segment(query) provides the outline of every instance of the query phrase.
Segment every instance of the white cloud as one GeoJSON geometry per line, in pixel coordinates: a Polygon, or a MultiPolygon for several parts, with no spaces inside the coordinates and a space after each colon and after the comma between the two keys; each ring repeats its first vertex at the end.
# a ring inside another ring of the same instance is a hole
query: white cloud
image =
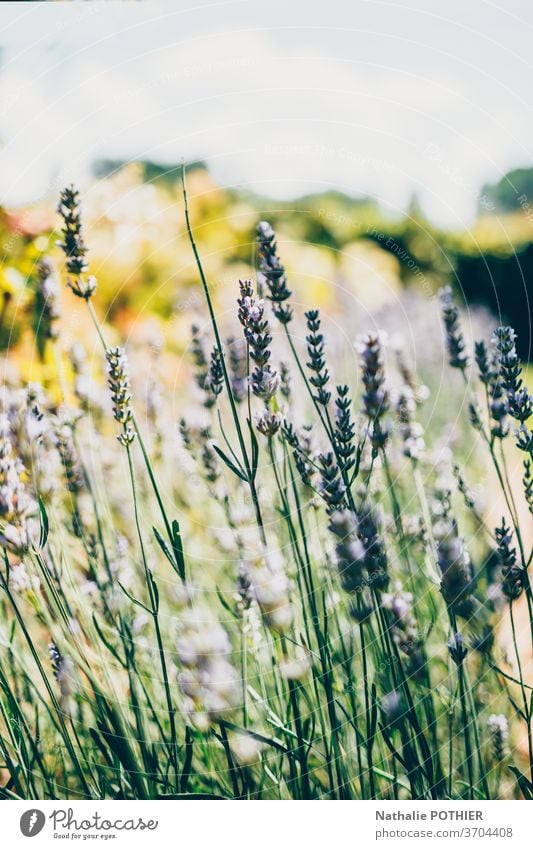
{"type": "Polygon", "coordinates": [[[35,49],[14,39],[2,77],[0,184],[7,202],[26,200],[47,190],[51,176],[80,177],[97,157],[152,157],[175,163],[183,156],[208,158],[215,173],[224,182],[242,184],[265,194],[289,196],[333,186],[354,194],[372,194],[393,211],[402,209],[415,189],[431,216],[462,227],[473,213],[479,184],[489,175],[498,177],[511,163],[530,161],[531,109],[528,101],[520,106],[523,90],[511,94],[500,68],[501,55],[490,43],[494,65],[477,69],[475,51],[463,54],[465,28],[457,25],[457,44],[425,43],[423,18],[419,30],[395,32],[388,17],[382,31],[326,33],[322,44],[295,31],[217,24],[212,32],[180,27],[181,17],[158,20],[154,11],[145,31],[134,24],[143,17],[138,5],[133,19],[103,28],[93,16],[86,19],[86,32],[72,29],[70,21],[42,40],[42,31],[35,32],[35,49]]]}

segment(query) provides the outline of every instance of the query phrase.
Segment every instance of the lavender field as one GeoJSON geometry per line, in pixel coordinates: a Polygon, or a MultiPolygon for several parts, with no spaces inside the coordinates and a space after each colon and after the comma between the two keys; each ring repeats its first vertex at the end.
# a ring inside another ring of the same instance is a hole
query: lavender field
{"type": "MultiPolygon", "coordinates": [[[[7,799],[47,798],[138,799],[533,799],[533,594],[531,585],[533,488],[532,398],[514,330],[468,302],[433,268],[407,288],[399,279],[399,267],[410,258],[387,255],[369,238],[344,251],[334,273],[323,248],[294,236],[282,237],[248,205],[207,211],[204,177],[183,170],[174,194],[118,176],[91,193],[87,226],[83,199],[72,185],[61,191],[57,213],[49,203],[4,222],[9,255],[5,261],[0,439],[0,795],[7,799]]],[[[283,226],[298,231],[304,212],[286,212],[283,226]]]]}

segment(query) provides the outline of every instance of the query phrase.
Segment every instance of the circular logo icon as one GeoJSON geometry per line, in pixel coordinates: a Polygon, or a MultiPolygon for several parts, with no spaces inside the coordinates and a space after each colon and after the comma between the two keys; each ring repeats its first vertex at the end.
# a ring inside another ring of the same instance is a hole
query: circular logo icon
{"type": "Polygon", "coordinates": [[[41,811],[37,809],[30,809],[22,814],[20,821],[20,829],[23,835],[27,837],[32,837],[38,835],[44,827],[46,819],[45,814],[41,811]]]}

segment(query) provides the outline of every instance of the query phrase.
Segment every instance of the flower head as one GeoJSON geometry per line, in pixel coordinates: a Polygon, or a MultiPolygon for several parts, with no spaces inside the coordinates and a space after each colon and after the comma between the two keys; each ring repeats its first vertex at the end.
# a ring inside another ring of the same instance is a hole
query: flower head
{"type": "Polygon", "coordinates": [[[123,427],[123,433],[118,437],[123,445],[129,445],[135,439],[135,433],[130,426],[133,416],[131,404],[131,396],[127,357],[123,349],[119,347],[106,349],[106,356],[108,372],[108,384],[111,391],[114,417],[123,427]]]}
{"type": "Polygon", "coordinates": [[[487,726],[491,740],[493,757],[496,762],[502,762],[506,756],[507,750],[507,744],[509,733],[509,727],[507,719],[504,714],[492,714],[488,717],[487,726]]]}
{"type": "Polygon", "coordinates": [[[466,351],[466,347],[460,324],[459,315],[459,311],[454,301],[451,287],[447,286],[438,291],[441,303],[442,314],[446,335],[446,341],[449,358],[449,362],[452,367],[460,369],[464,371],[467,367],[469,363],[469,357],[466,351]]]}
{"type": "Polygon", "coordinates": [[[448,650],[451,658],[457,667],[461,665],[466,657],[468,650],[462,635],[457,632],[452,636],[448,642],[448,650]]]}
{"type": "Polygon", "coordinates": [[[38,282],[36,296],[36,308],[37,332],[38,338],[51,339],[56,338],[58,333],[57,322],[61,315],[59,299],[59,284],[51,263],[47,258],[43,258],[38,265],[38,282]]]}
{"type": "Polygon", "coordinates": [[[363,401],[364,412],[369,421],[370,427],[370,438],[375,449],[384,447],[388,437],[389,431],[387,424],[382,421],[389,408],[389,399],[388,392],[385,386],[385,378],[383,348],[383,337],[379,334],[371,333],[359,339],[359,349],[361,361],[362,377],[364,386],[363,401]]]}
{"type": "Polygon", "coordinates": [[[237,302],[239,307],[238,315],[244,331],[244,336],[248,345],[250,356],[255,364],[254,370],[250,376],[249,381],[253,394],[267,402],[271,400],[276,393],[280,383],[279,376],[269,363],[271,355],[270,346],[272,338],[269,332],[268,322],[264,316],[264,302],[254,297],[251,281],[240,281],[240,297],[237,302]]]}
{"type": "Polygon", "coordinates": [[[293,619],[293,613],[289,593],[289,582],[280,559],[275,553],[265,554],[248,559],[244,567],[251,593],[258,605],[264,620],[270,629],[276,632],[283,633],[290,627],[293,619]]]}
{"type": "Polygon", "coordinates": [[[236,706],[238,695],[238,680],[236,672],[230,661],[231,646],[227,633],[219,623],[213,622],[207,610],[190,608],[182,612],[176,648],[179,660],[183,667],[178,676],[179,685],[186,698],[186,709],[194,725],[200,730],[207,730],[213,722],[227,717],[236,706]]]}
{"type": "Polygon", "coordinates": [[[79,193],[73,185],[64,189],[60,194],[60,199],[58,209],[63,221],[62,240],[58,242],[66,257],[66,266],[69,274],[68,283],[74,294],[86,300],[90,299],[94,293],[97,285],[96,280],[93,276],[85,277],[88,267],[86,256],[87,252],[83,237],[79,193]]]}
{"type": "Polygon", "coordinates": [[[288,324],[292,318],[292,309],[285,303],[292,294],[288,286],[285,269],[277,253],[276,237],[272,227],[267,221],[260,221],[257,227],[257,240],[259,255],[259,269],[258,282],[265,282],[269,292],[268,297],[273,304],[274,314],[282,324],[288,324]]]}

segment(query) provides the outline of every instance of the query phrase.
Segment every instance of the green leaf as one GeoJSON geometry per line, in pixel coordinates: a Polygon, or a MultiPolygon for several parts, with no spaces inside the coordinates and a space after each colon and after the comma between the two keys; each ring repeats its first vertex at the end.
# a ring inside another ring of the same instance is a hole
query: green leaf
{"type": "Polygon", "coordinates": [[[247,483],[248,479],[244,471],[236,466],[218,446],[214,444],[213,447],[216,452],[219,456],[230,469],[236,475],[242,480],[247,483]]]}
{"type": "Polygon", "coordinates": [[[157,528],[153,525],[153,531],[157,541],[162,551],[172,567],[183,581],[185,576],[185,562],[183,552],[181,536],[178,522],[175,519],[172,524],[172,553],[166,542],[157,528]]]}
{"type": "Polygon", "coordinates": [[[159,610],[159,590],[156,582],[155,581],[151,572],[149,572],[148,576],[151,586],[153,594],[154,604],[154,613],[157,614],[159,610]]]}
{"type": "Polygon", "coordinates": [[[377,690],[376,685],[373,683],[371,687],[371,705],[370,720],[369,737],[373,740],[375,736],[376,732],[378,711],[377,690]]]}
{"type": "Polygon", "coordinates": [[[513,707],[519,716],[527,723],[528,719],[526,715],[514,699],[509,693],[508,695],[509,701],[510,701],[513,707]]]}
{"type": "Polygon", "coordinates": [[[251,478],[253,482],[256,477],[258,465],[259,451],[259,446],[257,438],[255,432],[255,430],[250,419],[248,417],[247,421],[250,433],[252,449],[252,457],[251,478]]]}
{"type": "Polygon", "coordinates": [[[185,580],[185,561],[182,538],[179,524],[177,520],[173,520],[172,525],[172,529],[173,549],[179,574],[182,580],[185,580]]]}
{"type": "Polygon", "coordinates": [[[187,726],[185,730],[185,756],[180,781],[180,789],[182,794],[186,794],[189,781],[191,774],[191,768],[193,756],[193,749],[194,739],[192,735],[191,729],[187,726]]]}
{"type": "Polygon", "coordinates": [[[111,757],[108,749],[100,736],[95,728],[89,727],[89,732],[94,743],[95,743],[102,754],[108,766],[113,767],[113,761],[111,757]]]}
{"type": "Polygon", "coordinates": [[[510,680],[514,683],[532,691],[533,693],[533,688],[525,682],[521,682],[509,674],[505,672],[495,664],[492,664],[491,668],[504,677],[509,680],[510,680]]]}
{"type": "Polygon", "coordinates": [[[519,769],[514,766],[509,766],[509,768],[513,773],[516,777],[519,788],[523,795],[526,800],[533,800],[533,784],[521,773],[519,769]]]}
{"type": "Polygon", "coordinates": [[[95,614],[93,612],[92,618],[93,624],[96,630],[99,637],[103,643],[110,653],[114,656],[121,666],[126,667],[127,664],[120,657],[117,651],[106,638],[99,624],[95,614]]]}
{"type": "MultiPolygon", "coordinates": [[[[132,785],[138,794],[140,798],[146,798],[146,791],[142,777],[142,773],[132,751],[127,738],[116,731],[122,731],[122,729],[113,729],[106,727],[103,721],[97,721],[99,734],[105,742],[111,751],[117,758],[128,775],[132,785]]],[[[113,720],[112,713],[109,718],[113,720]]]]}
{"type": "Polygon", "coordinates": [[[225,720],[220,722],[221,727],[240,734],[246,736],[250,737],[255,740],[263,743],[276,749],[286,755],[290,756],[294,755],[279,739],[260,734],[249,729],[245,729],[225,720]]]}
{"type": "Polygon", "coordinates": [[[134,604],[140,607],[144,610],[151,615],[153,615],[153,611],[147,606],[139,600],[134,597],[123,585],[120,581],[117,582],[123,591],[130,600],[134,604]]]}
{"type": "Polygon", "coordinates": [[[217,595],[223,607],[233,618],[238,619],[239,615],[233,607],[225,600],[218,586],[216,589],[217,595]]]}
{"type": "Polygon", "coordinates": [[[45,546],[48,538],[49,532],[49,523],[45,507],[43,501],[39,496],[40,525],[40,534],[39,547],[41,551],[45,546]]]}
{"type": "Polygon", "coordinates": [[[166,557],[173,568],[177,568],[171,552],[162,536],[155,526],[153,526],[153,531],[157,541],[161,549],[166,557]]]}

